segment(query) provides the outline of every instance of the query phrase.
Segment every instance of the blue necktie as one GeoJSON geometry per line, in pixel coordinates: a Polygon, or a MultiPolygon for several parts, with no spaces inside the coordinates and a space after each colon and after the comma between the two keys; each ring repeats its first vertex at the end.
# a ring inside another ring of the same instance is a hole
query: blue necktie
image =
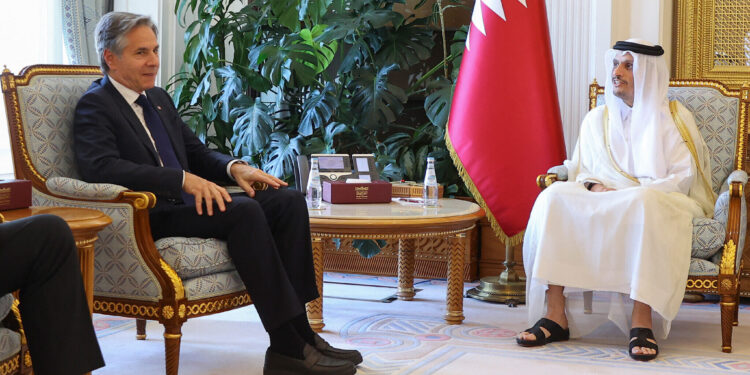
{"type": "MultiPolygon", "coordinates": [[[[174,149],[160,117],[151,103],[144,95],[140,95],[135,101],[143,110],[144,119],[154,141],[158,153],[162,161],[164,167],[179,169],[184,170],[176,156],[174,149]]],[[[183,191],[182,192],[183,201],[187,203],[195,202],[193,196],[183,191]]]]}

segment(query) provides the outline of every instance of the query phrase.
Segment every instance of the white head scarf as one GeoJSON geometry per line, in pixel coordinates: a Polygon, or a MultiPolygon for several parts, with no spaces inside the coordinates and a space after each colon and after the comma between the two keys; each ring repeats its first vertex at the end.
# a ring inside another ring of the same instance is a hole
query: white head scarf
{"type": "MultiPolygon", "coordinates": [[[[667,92],[669,84],[669,72],[664,57],[647,55],[633,52],[610,49],[605,55],[605,65],[610,76],[614,66],[613,61],[618,53],[629,53],[633,58],[633,82],[627,83],[634,85],[634,98],[630,126],[627,130],[622,128],[622,115],[630,110],[623,100],[614,95],[611,77],[605,82],[605,98],[614,131],[625,131],[629,133],[624,137],[630,140],[631,150],[621,150],[628,155],[632,152],[632,170],[627,171],[637,178],[645,177],[653,179],[664,178],[668,175],[669,161],[665,154],[653,151],[663,149],[661,142],[664,131],[672,131],[676,128],[670,113],[667,92]],[[648,157],[636,157],[639,155],[648,155],[648,157]]],[[[639,39],[630,39],[626,41],[648,46],[653,46],[653,44],[639,39]]]]}

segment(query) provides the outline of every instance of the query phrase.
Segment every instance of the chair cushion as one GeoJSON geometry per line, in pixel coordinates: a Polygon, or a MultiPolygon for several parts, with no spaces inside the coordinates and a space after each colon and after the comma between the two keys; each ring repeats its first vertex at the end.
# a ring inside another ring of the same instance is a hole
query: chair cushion
{"type": "Polygon", "coordinates": [[[12,330],[0,327],[0,361],[5,360],[20,352],[21,347],[21,343],[20,334],[12,330]]]}
{"type": "Polygon", "coordinates": [[[691,257],[703,259],[708,259],[722,248],[725,237],[725,229],[723,224],[717,220],[702,217],[693,219],[693,235],[691,257]]]}
{"type": "Polygon", "coordinates": [[[187,300],[190,301],[207,298],[211,298],[245,290],[245,286],[239,275],[235,270],[228,272],[223,272],[195,278],[185,281],[184,286],[187,300]]]}
{"type": "Polygon", "coordinates": [[[178,237],[166,237],[155,242],[156,248],[164,259],[176,272],[181,279],[186,280],[198,277],[226,271],[233,271],[235,268],[228,253],[226,242],[221,240],[213,239],[178,237]]]}
{"type": "Polygon", "coordinates": [[[691,258],[689,270],[689,276],[717,276],[719,273],[719,266],[716,264],[708,260],[695,258],[691,258]]]}
{"type": "Polygon", "coordinates": [[[0,297],[0,320],[3,320],[6,316],[10,310],[14,301],[14,297],[10,293],[0,297]]]}

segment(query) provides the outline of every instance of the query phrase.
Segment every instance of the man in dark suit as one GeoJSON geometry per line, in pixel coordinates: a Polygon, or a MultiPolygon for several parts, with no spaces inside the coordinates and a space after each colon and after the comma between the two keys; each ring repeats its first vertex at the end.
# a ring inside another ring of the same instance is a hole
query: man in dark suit
{"type": "Polygon", "coordinates": [[[318,297],[313,268],[308,215],[304,196],[296,190],[286,189],[286,183],[258,169],[207,148],[182,121],[167,93],[154,85],[159,65],[157,28],[148,17],[127,13],[116,12],[104,15],[96,29],[97,48],[105,77],[93,83],[77,104],[74,123],[75,151],[80,175],[88,182],[120,184],[134,190],[152,191],[157,197],[157,203],[150,213],[151,232],[155,239],[172,236],[218,238],[226,240],[231,258],[251,297],[270,338],[270,346],[266,354],[265,373],[353,374],[362,358],[358,351],[333,348],[311,330],[305,314],[304,304],[318,297]],[[230,195],[219,183],[231,183],[233,179],[246,193],[230,195]],[[252,186],[258,182],[271,188],[257,191],[252,186]]]}
{"type": "Polygon", "coordinates": [[[104,366],[102,355],[95,335],[84,290],[75,242],[67,223],[57,216],[41,215],[0,224],[0,296],[20,289],[20,311],[35,374],[78,375],[104,366]]]}

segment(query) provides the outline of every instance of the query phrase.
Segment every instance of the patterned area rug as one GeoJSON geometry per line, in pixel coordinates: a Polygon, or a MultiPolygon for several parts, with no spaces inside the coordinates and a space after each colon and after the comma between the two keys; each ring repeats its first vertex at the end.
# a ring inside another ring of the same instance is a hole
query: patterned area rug
{"type": "MultiPolygon", "coordinates": [[[[326,274],[324,306],[325,328],[324,337],[335,346],[358,348],[366,359],[358,368],[358,374],[368,375],[403,374],[492,374],[516,372],[530,374],[550,373],[561,374],[730,374],[750,372],[750,306],[741,306],[739,327],[734,328],[734,353],[728,354],[720,352],[719,306],[714,302],[683,305],[667,340],[660,341],[660,355],[656,360],[646,363],[633,361],[627,356],[626,337],[612,325],[606,325],[584,338],[537,348],[521,348],[515,344],[515,334],[527,326],[525,305],[515,308],[468,299],[464,299],[466,321],[460,325],[448,325],[443,321],[445,290],[445,280],[417,280],[415,287],[420,290],[414,300],[386,302],[397,286],[396,278],[338,274],[326,274]]],[[[252,306],[220,314],[191,320],[183,326],[180,374],[261,374],[264,354],[269,341],[252,306]]],[[[119,374],[130,373],[159,374],[164,372],[163,329],[153,322],[148,325],[148,341],[135,341],[135,320],[95,315],[95,325],[107,366],[95,374],[119,374]]]]}

